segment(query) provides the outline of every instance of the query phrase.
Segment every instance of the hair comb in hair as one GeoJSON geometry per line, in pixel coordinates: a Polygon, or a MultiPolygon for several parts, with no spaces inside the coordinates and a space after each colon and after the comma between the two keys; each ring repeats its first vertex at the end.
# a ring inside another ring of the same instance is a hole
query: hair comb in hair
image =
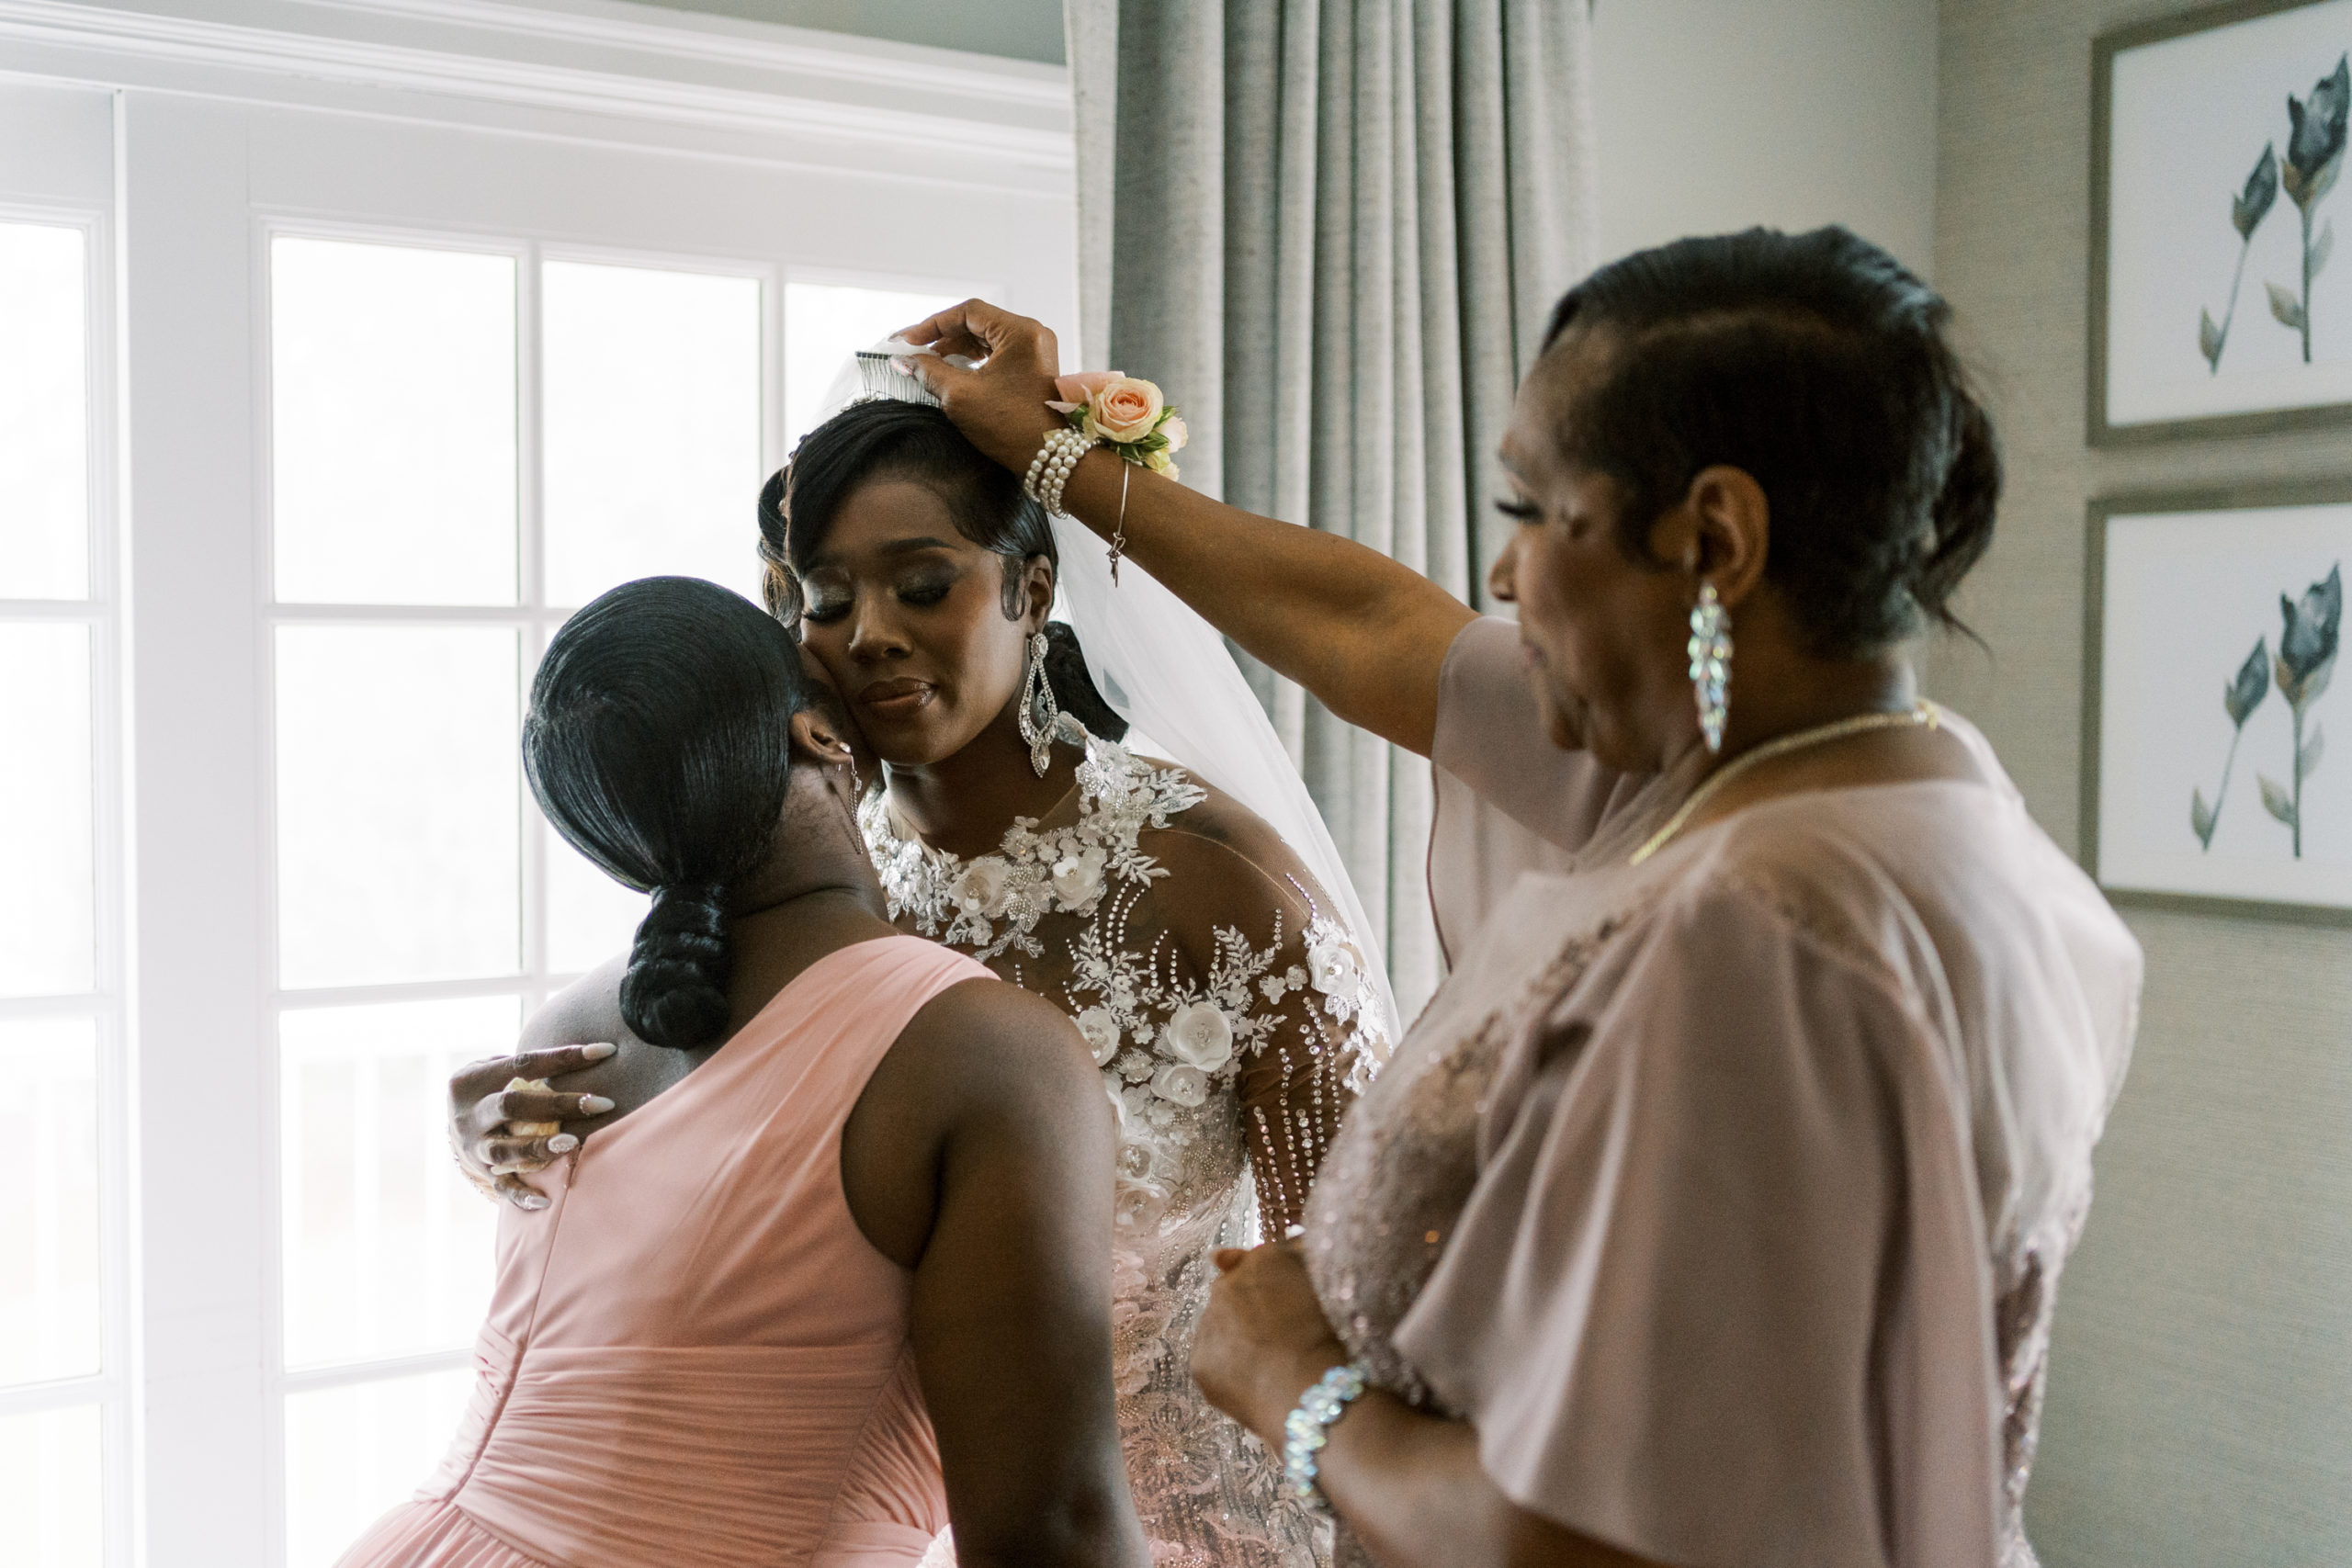
{"type": "Polygon", "coordinates": [[[895,359],[924,351],[891,341],[875,347],[855,351],[853,357],[859,385],[858,399],[876,398],[941,407],[941,401],[919,378],[897,368],[895,359]]]}

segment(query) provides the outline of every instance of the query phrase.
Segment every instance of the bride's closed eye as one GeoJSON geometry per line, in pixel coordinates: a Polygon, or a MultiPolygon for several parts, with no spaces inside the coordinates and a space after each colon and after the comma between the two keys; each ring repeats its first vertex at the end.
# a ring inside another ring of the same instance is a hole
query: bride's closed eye
{"type": "Polygon", "coordinates": [[[1521,525],[1532,525],[1540,522],[1542,517],[1541,508],[1532,502],[1518,497],[1498,498],[1494,504],[1498,513],[1521,525]]]}

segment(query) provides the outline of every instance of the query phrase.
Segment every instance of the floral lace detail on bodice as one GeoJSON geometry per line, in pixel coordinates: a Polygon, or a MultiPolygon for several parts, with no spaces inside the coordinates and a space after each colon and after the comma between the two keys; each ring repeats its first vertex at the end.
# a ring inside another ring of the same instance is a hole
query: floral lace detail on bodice
{"type": "Polygon", "coordinates": [[[1123,1450],[1158,1568],[1314,1568],[1315,1522],[1280,1495],[1279,1468],[1254,1439],[1204,1402],[1189,1375],[1189,1346],[1214,1273],[1212,1251],[1258,1239],[1253,1210],[1296,1217],[1345,1106],[1368,1085],[1388,1050],[1384,1011],[1350,935],[1301,875],[1269,874],[1267,919],[1259,930],[1221,923],[1184,943],[1172,911],[1202,892],[1173,874],[1149,839],[1210,797],[1183,770],[1143,759],[1064,717],[1057,739],[1081,746],[1076,820],[1053,828],[1017,818],[994,852],[967,860],[921,842],[878,791],[858,814],[896,923],[964,951],[1069,1012],[1092,1052],[1119,1122],[1114,1284],[1114,1343],[1123,1450]]]}

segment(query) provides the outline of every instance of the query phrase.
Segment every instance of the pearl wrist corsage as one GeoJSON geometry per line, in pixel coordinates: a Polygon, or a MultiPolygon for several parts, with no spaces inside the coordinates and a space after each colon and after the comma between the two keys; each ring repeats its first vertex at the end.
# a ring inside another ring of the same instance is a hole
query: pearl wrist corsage
{"type": "Polygon", "coordinates": [[[1331,1511],[1318,1483],[1320,1450],[1327,1446],[1329,1429],[1367,1386],[1363,1369],[1352,1363],[1329,1368],[1301,1397],[1298,1406],[1285,1418],[1283,1453],[1284,1483],[1296,1501],[1320,1513],[1331,1511]]]}

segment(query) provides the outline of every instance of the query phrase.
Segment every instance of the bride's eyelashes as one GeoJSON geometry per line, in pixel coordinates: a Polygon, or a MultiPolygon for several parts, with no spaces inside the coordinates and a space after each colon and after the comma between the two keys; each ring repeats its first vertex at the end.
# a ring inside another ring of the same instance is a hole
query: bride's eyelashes
{"type": "MultiPolygon", "coordinates": [[[[928,608],[943,603],[956,585],[956,573],[941,576],[927,574],[898,584],[892,592],[900,604],[916,608],[928,608]]],[[[854,600],[852,593],[811,588],[803,609],[803,619],[814,624],[824,625],[838,622],[846,616],[854,600]]]]}
{"type": "Polygon", "coordinates": [[[1494,504],[1498,513],[1520,524],[1532,525],[1541,521],[1542,514],[1540,507],[1530,502],[1514,497],[1498,499],[1494,504]]]}

